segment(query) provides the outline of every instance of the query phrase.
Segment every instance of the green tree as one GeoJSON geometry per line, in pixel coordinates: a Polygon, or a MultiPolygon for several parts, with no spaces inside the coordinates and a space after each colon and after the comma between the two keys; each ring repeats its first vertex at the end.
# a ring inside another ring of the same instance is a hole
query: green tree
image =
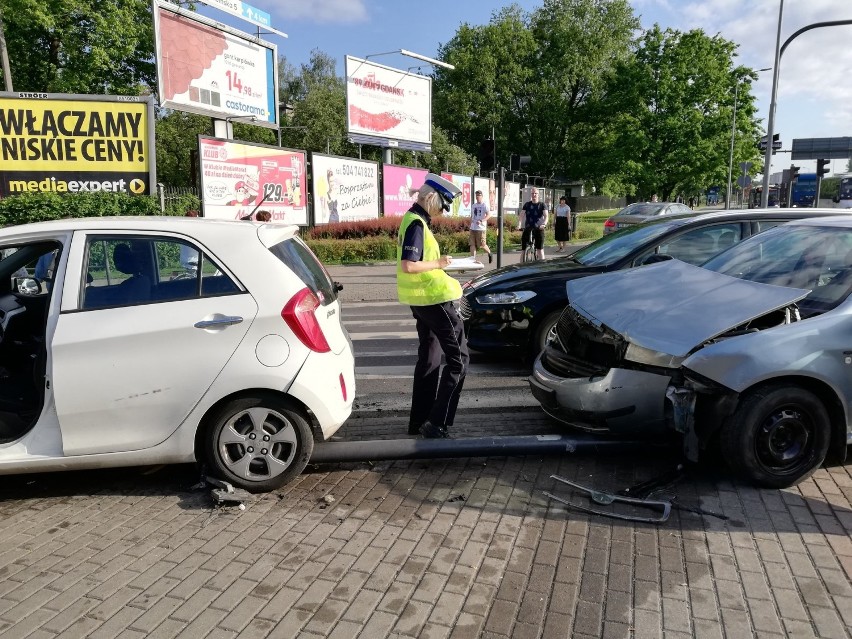
{"type": "Polygon", "coordinates": [[[95,94],[115,94],[136,95],[155,85],[154,44],[150,2],[146,0],[0,0],[14,89],[18,91],[95,94]]]}
{"type": "Polygon", "coordinates": [[[640,26],[627,0],[544,0],[543,6],[529,14],[514,4],[495,13],[487,26],[462,25],[451,40],[440,49],[439,57],[455,66],[455,70],[436,69],[434,111],[437,125],[457,133],[460,146],[473,152],[494,129],[500,163],[506,165],[511,152],[531,156],[530,173],[551,177],[555,175],[578,177],[584,172],[583,157],[597,144],[595,114],[590,106],[603,87],[605,74],[619,61],[629,57],[633,31],[640,26]]]}
{"type": "Polygon", "coordinates": [[[596,108],[611,115],[601,137],[604,143],[598,154],[600,173],[593,177],[605,188],[622,188],[627,193],[648,197],[654,193],[669,200],[679,194],[687,196],[713,184],[727,184],[735,89],[737,100],[734,166],[743,161],[753,161],[753,171],[760,170],[757,142],[760,133],[749,82],[757,77],[751,69],[733,66],[737,45],[717,35],[710,37],[699,29],[684,33],[655,25],[642,36],[634,56],[619,65],[611,76],[606,93],[596,108]]]}

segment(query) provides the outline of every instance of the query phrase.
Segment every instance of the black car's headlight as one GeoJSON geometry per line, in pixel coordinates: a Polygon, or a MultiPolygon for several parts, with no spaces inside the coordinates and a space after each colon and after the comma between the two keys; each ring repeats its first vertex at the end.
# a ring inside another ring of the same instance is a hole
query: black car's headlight
{"type": "Polygon", "coordinates": [[[479,304],[486,305],[510,305],[522,303],[534,297],[536,293],[532,291],[510,291],[508,292],[492,293],[476,296],[476,300],[479,304]]]}

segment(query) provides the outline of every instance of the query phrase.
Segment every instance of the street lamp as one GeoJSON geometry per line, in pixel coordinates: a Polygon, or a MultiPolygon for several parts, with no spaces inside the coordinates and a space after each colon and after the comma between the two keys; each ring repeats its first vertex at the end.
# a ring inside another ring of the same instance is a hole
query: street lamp
{"type": "Polygon", "coordinates": [[[366,60],[372,57],[376,57],[394,54],[399,54],[416,59],[420,60],[434,66],[442,67],[451,70],[455,70],[455,66],[420,54],[403,49],[399,49],[391,51],[367,55],[364,59],[366,60]]]}
{"type": "Polygon", "coordinates": [[[282,139],[281,130],[301,130],[306,131],[310,128],[306,126],[279,126],[277,130],[277,140],[279,148],[282,147],[282,139]]]}
{"type": "MultiPolygon", "coordinates": [[[[735,88],[732,125],[730,146],[728,180],[725,210],[730,210],[731,195],[733,194],[732,181],[733,156],[736,128],[736,117],[738,102],[738,88],[741,82],[741,78],[737,78],[735,88]]],[[[757,72],[763,72],[771,69],[771,67],[757,70],[757,72]]]]}

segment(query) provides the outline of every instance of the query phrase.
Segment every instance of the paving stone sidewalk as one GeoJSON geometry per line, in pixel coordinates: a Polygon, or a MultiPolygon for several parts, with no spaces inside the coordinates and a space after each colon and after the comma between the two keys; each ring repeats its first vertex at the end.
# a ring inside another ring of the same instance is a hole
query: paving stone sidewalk
{"type": "Polygon", "coordinates": [[[301,637],[517,637],[849,637],[852,626],[852,507],[852,478],[846,468],[824,469],[796,488],[783,491],[756,490],[703,470],[666,489],[682,506],[665,525],[635,524],[569,510],[544,496],[543,490],[563,492],[550,477],[551,473],[603,489],[623,489],[673,466],[674,457],[631,457],[502,458],[339,465],[313,468],[285,491],[257,497],[246,510],[213,508],[208,492],[191,488],[199,477],[193,467],[6,477],[0,494],[0,637],[11,638],[220,637],[266,638],[301,637]]]}

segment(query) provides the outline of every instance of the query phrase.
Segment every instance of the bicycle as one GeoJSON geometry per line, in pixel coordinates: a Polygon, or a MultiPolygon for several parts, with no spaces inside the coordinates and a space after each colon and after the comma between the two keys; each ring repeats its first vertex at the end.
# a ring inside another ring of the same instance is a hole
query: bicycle
{"type": "MultiPolygon", "coordinates": [[[[531,230],[527,239],[527,245],[522,254],[521,259],[521,263],[536,261],[540,259],[535,248],[535,239],[531,230]]],[[[542,233],[544,232],[544,227],[539,227],[542,233]]]]}
{"type": "Polygon", "coordinates": [[[533,242],[530,242],[524,250],[521,257],[521,262],[523,263],[535,261],[537,258],[537,256],[533,242]]]}

